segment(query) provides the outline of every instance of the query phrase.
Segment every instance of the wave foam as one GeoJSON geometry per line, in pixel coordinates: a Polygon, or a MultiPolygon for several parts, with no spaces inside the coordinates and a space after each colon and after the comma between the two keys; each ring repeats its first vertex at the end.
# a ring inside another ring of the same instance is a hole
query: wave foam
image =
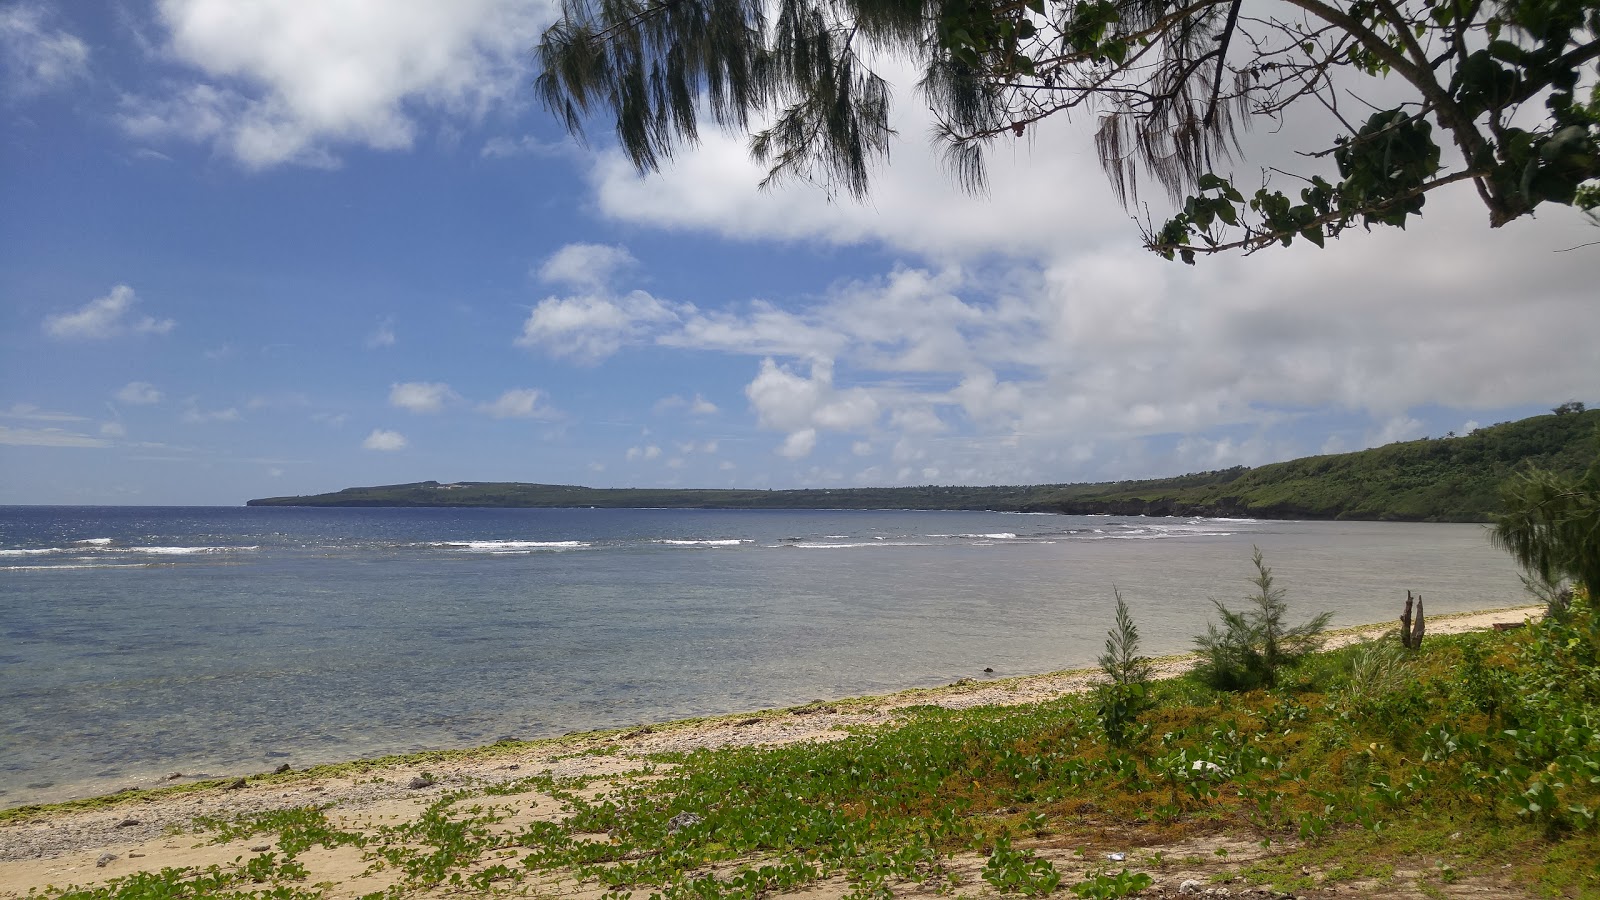
{"type": "Polygon", "coordinates": [[[555,541],[480,540],[482,541],[449,541],[433,542],[429,546],[444,547],[462,551],[499,553],[522,552],[544,549],[577,549],[590,546],[589,542],[575,540],[555,541]]]}
{"type": "Polygon", "coordinates": [[[224,553],[255,551],[260,549],[258,545],[249,546],[154,546],[117,548],[111,552],[134,554],[167,555],[190,555],[224,553]]]}
{"type": "Polygon", "coordinates": [[[650,543],[679,546],[701,546],[720,547],[737,546],[748,543],[754,543],[754,540],[742,539],[655,539],[650,543]]]}

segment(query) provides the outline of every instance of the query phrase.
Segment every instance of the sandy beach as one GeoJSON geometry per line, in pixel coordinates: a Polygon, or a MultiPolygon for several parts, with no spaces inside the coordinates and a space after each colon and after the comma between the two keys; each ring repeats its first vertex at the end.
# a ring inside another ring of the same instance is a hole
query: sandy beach
{"type": "MultiPolygon", "coordinates": [[[[551,740],[254,776],[220,786],[183,786],[179,776],[165,789],[131,791],[103,802],[13,811],[0,826],[0,896],[20,897],[47,886],[92,885],[138,872],[226,864],[272,850],[270,838],[258,836],[217,843],[196,827],[199,820],[223,820],[280,809],[322,805],[341,827],[367,830],[416,817],[445,790],[481,790],[532,774],[613,776],[635,771],[646,754],[717,747],[835,740],[854,728],[891,724],[901,709],[925,704],[953,708],[1036,703],[1087,689],[1102,678],[1096,669],[981,681],[964,680],[943,688],[921,689],[876,697],[818,701],[798,707],[576,735],[551,740]]],[[[356,897],[388,887],[393,873],[372,872],[356,848],[318,848],[299,856],[328,898],[356,897]]],[[[1430,635],[1450,634],[1521,622],[1540,613],[1540,607],[1519,607],[1428,619],[1430,635]]],[[[507,827],[540,818],[560,818],[560,802],[535,793],[495,799],[508,805],[507,827]]],[[[598,887],[570,884],[523,885],[543,895],[598,896],[598,887]]],[[[1385,624],[1334,632],[1328,643],[1335,646],[1378,634],[1392,626],[1385,624]]],[[[1159,677],[1178,675],[1194,664],[1193,656],[1159,659],[1159,677]]],[[[1163,878],[1175,890],[1183,875],[1207,875],[1207,866],[1195,866],[1163,878]]],[[[1224,854],[1235,863],[1263,850],[1241,845],[1224,854]]],[[[1472,896],[1494,895],[1499,888],[1479,884],[1472,896]]],[[[1205,858],[1199,852],[1159,857],[1205,858]]],[[[826,883],[806,895],[826,896],[826,883]]],[[[1063,847],[1061,865],[1074,864],[1063,847]]]]}

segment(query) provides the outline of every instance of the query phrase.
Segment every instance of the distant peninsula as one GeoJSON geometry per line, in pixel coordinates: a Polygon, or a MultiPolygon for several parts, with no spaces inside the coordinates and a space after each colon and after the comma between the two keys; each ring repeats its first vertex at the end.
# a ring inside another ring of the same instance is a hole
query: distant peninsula
{"type": "Polygon", "coordinates": [[[428,482],[351,488],[331,493],[249,500],[248,506],[345,507],[587,507],[620,508],[984,510],[1092,514],[1452,522],[1485,522],[1497,509],[1499,484],[1515,473],[1532,465],[1570,474],[1581,473],[1600,451],[1600,412],[1569,403],[1560,412],[1481,428],[1467,434],[1402,442],[1356,452],[1308,457],[1251,468],[1242,466],[1169,478],[1098,483],[1018,486],[935,486],[778,490],[605,488],[513,482],[428,482]]]}

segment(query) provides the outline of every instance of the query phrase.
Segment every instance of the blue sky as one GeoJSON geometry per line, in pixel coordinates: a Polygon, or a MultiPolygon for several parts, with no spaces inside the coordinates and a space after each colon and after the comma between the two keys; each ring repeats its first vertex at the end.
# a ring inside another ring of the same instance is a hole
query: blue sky
{"type": "MultiPolygon", "coordinates": [[[[1084,481],[1172,474],[1374,445],[1521,417],[1570,399],[1600,401],[1600,250],[1557,251],[1596,239],[1595,227],[1566,209],[1491,231],[1469,191],[1431,199],[1422,223],[1405,232],[1351,233],[1323,252],[1299,247],[1183,268],[1140,250],[1136,227],[1109,194],[1082,123],[1053,122],[997,155],[989,196],[962,196],[942,173],[915,100],[898,105],[899,140],[868,204],[839,200],[805,184],[764,191],[739,135],[710,134],[661,175],[638,178],[598,124],[587,148],[569,141],[532,99],[530,49],[551,7],[508,0],[46,2],[0,3],[0,503],[233,504],[255,497],[416,480],[511,480],[615,486],[803,486],[1084,481]]],[[[1288,159],[1298,140],[1327,140],[1325,124],[1292,121],[1246,146],[1254,166],[1288,159]]]]}

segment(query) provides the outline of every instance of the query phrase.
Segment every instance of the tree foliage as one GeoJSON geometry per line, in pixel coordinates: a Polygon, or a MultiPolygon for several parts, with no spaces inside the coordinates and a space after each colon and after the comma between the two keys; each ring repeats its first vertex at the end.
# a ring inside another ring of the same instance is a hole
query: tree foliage
{"type": "Polygon", "coordinates": [[[1265,565],[1261,551],[1255,547],[1252,560],[1258,574],[1252,581],[1257,591],[1246,599],[1252,606],[1237,612],[1214,600],[1221,623],[1210,623],[1206,634],[1197,637],[1195,642],[1203,661],[1195,672],[1199,678],[1218,690],[1246,690],[1276,686],[1280,670],[1295,666],[1306,656],[1320,648],[1322,636],[1332,612],[1322,612],[1301,625],[1290,627],[1286,620],[1288,608],[1284,589],[1275,586],[1271,568],[1265,565]]]}
{"type": "Polygon", "coordinates": [[[1503,512],[1496,518],[1490,540],[1506,551],[1539,582],[1553,586],[1569,580],[1584,588],[1590,598],[1600,597],[1600,452],[1582,477],[1570,477],[1542,469],[1532,469],[1509,480],[1502,489],[1503,512]]]}
{"type": "Polygon", "coordinates": [[[985,184],[984,151],[1000,139],[1021,138],[1041,120],[1074,112],[1096,116],[1095,149],[1123,203],[1135,202],[1143,177],[1182,205],[1170,222],[1144,224],[1146,245],[1169,258],[1308,240],[1319,246],[1352,226],[1403,225],[1420,212],[1430,191],[1470,181],[1496,228],[1550,202],[1596,210],[1600,172],[1600,3],[1581,0],[563,0],[563,14],[538,45],[541,98],[575,134],[592,113],[609,112],[622,147],[640,171],[655,171],[680,145],[698,140],[702,111],[724,128],[750,132],[752,153],[778,178],[800,176],[861,196],[868,192],[872,165],[889,153],[891,89],[873,66],[908,61],[920,71],[919,92],[937,119],[936,137],[959,184],[977,190],[985,184]],[[1247,197],[1224,173],[1240,130],[1261,119],[1275,124],[1294,106],[1315,104],[1330,112],[1338,133],[1304,153],[1311,164],[1331,158],[1336,172],[1279,173],[1305,182],[1295,198],[1267,184],[1247,197]],[[1352,86],[1375,87],[1376,105],[1349,93],[1352,86]]]}

